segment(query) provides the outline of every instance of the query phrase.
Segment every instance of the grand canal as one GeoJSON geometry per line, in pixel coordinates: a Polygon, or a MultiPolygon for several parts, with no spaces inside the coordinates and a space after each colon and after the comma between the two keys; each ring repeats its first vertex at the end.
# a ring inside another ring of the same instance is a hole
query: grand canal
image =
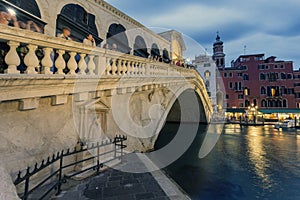
{"type": "MultiPolygon", "coordinates": [[[[163,170],[179,184],[192,199],[211,200],[209,199],[222,200],[234,200],[243,199],[247,200],[258,199],[270,199],[275,200],[292,199],[290,200],[300,199],[300,131],[292,130],[278,131],[272,127],[241,127],[238,125],[225,125],[224,129],[216,145],[210,153],[204,158],[199,158],[199,151],[203,142],[207,130],[207,126],[201,126],[195,139],[191,146],[180,159],[168,167],[163,170]]],[[[172,138],[178,127],[176,124],[167,124],[163,130],[155,148],[160,148],[170,141],[166,138],[172,138]]]]}

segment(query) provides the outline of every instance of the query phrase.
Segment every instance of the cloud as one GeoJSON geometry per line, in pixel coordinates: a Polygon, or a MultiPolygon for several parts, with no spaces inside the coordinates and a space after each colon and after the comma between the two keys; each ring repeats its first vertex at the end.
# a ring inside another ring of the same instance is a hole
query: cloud
{"type": "Polygon", "coordinates": [[[178,8],[174,10],[169,10],[169,12],[163,13],[161,15],[154,18],[149,18],[148,24],[166,26],[177,27],[182,30],[189,32],[193,31],[199,29],[197,30],[211,29],[219,26],[223,26],[226,24],[234,22],[241,22],[244,16],[240,13],[235,12],[227,8],[218,8],[200,5],[197,4],[193,5],[188,5],[178,8]]]}
{"type": "Polygon", "coordinates": [[[298,46],[300,31],[299,10],[300,4],[300,0],[278,0],[270,2],[269,0],[254,0],[250,1],[230,0],[200,0],[188,0],[190,1],[174,0],[172,2],[165,0],[158,1],[122,0],[108,0],[108,2],[113,4],[121,10],[138,20],[143,24],[147,26],[163,27],[164,28],[175,29],[193,38],[203,46],[211,50],[212,44],[215,39],[216,31],[220,31],[222,39],[225,43],[225,47],[228,63],[232,59],[236,58],[243,53],[243,46],[246,45],[249,52],[254,53],[259,53],[264,52],[269,55],[274,55],[284,59],[295,61],[296,66],[300,65],[300,50],[298,46]]]}

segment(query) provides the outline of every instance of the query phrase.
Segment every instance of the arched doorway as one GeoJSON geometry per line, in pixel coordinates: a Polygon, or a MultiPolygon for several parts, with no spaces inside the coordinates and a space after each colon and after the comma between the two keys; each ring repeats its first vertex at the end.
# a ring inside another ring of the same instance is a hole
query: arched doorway
{"type": "Polygon", "coordinates": [[[89,34],[92,34],[95,40],[97,45],[98,45],[103,41],[102,39],[98,37],[98,31],[96,26],[95,21],[96,20],[94,15],[89,13],[81,6],[77,4],[67,4],[62,8],[61,12],[57,17],[56,34],[60,34],[62,31],[62,27],[67,27],[71,29],[71,36],[72,40],[80,42],[82,42],[85,37],[89,34]]]}
{"type": "Polygon", "coordinates": [[[160,51],[158,45],[155,43],[153,43],[151,49],[151,56],[153,56],[151,57],[160,56],[160,51]]]}
{"type": "MultiPolygon", "coordinates": [[[[0,1],[0,12],[13,14],[13,12],[17,19],[19,28],[24,29],[28,29],[28,28],[32,31],[37,32],[44,33],[44,27],[46,24],[41,18],[41,13],[38,5],[35,0],[8,0],[6,1],[0,1]]],[[[0,74],[4,73],[8,66],[5,62],[5,58],[10,48],[5,41],[0,41],[0,74]]],[[[24,64],[24,56],[27,55],[23,52],[27,52],[27,47],[26,49],[25,44],[22,44],[16,49],[18,54],[21,59],[21,64],[17,68],[22,74],[26,70],[26,66],[24,64]]],[[[10,20],[7,25],[10,26],[17,26],[13,21],[14,20],[10,20]]]]}
{"type": "Polygon", "coordinates": [[[14,11],[18,21],[20,28],[24,28],[25,30],[26,26],[25,24],[24,27],[22,27],[20,24],[22,22],[26,24],[30,21],[32,21],[39,27],[40,31],[37,31],[43,33],[44,31],[44,27],[46,24],[45,22],[41,20],[41,13],[39,8],[38,5],[35,0],[25,0],[27,1],[21,0],[8,0],[6,1],[1,1],[0,4],[0,12],[8,12],[9,10],[10,9],[14,11]]]}
{"type": "Polygon", "coordinates": [[[134,47],[134,55],[137,56],[145,58],[148,58],[149,56],[149,55],[145,41],[141,36],[137,36],[135,40],[134,47]]]}
{"type": "Polygon", "coordinates": [[[123,25],[113,23],[115,24],[111,24],[108,31],[106,39],[107,39],[107,43],[111,46],[114,44],[118,45],[117,46],[118,51],[128,54],[130,53],[131,49],[129,46],[128,39],[126,33],[126,29],[123,25]]]}
{"type": "Polygon", "coordinates": [[[163,61],[166,63],[170,63],[171,62],[168,50],[166,49],[164,49],[163,52],[163,61]]]}

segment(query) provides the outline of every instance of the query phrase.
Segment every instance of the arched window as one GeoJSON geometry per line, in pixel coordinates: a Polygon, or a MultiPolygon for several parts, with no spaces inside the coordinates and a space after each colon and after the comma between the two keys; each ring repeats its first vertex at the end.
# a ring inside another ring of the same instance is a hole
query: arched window
{"type": "Polygon", "coordinates": [[[222,58],[220,62],[220,65],[223,66],[224,64],[224,59],[222,58]]]}
{"type": "Polygon", "coordinates": [[[204,75],[206,80],[210,79],[211,75],[211,72],[207,70],[208,71],[205,71],[204,75]]]}
{"type": "Polygon", "coordinates": [[[5,0],[8,2],[16,6],[33,15],[39,18],[41,18],[41,14],[38,6],[35,0],[25,0],[27,1],[21,0],[5,0]]]}
{"type": "Polygon", "coordinates": [[[281,79],[286,79],[286,74],[285,73],[281,73],[281,79]]]}
{"type": "Polygon", "coordinates": [[[269,108],[272,107],[272,101],[270,100],[268,100],[268,106],[269,108]]]}
{"type": "Polygon", "coordinates": [[[156,56],[160,56],[160,51],[157,44],[155,42],[153,45],[152,43],[151,51],[151,55],[152,57],[156,56]]]}
{"type": "Polygon", "coordinates": [[[35,31],[43,33],[44,31],[44,27],[46,24],[45,22],[41,20],[41,14],[38,5],[35,0],[8,0],[4,1],[0,1],[0,11],[4,12],[8,12],[8,9],[11,9],[15,11],[17,19],[19,23],[20,28],[26,29],[26,25],[29,21],[33,21],[39,28],[39,30],[34,29],[33,31],[35,31]],[[21,22],[25,25],[20,25],[21,23],[21,22]]]}
{"type": "Polygon", "coordinates": [[[263,107],[263,108],[267,107],[267,104],[266,100],[262,100],[261,103],[261,107],[263,107]]]}
{"type": "Polygon", "coordinates": [[[278,100],[277,104],[279,105],[277,106],[281,108],[282,106],[282,101],[280,100],[278,100]]]}
{"type": "Polygon", "coordinates": [[[266,80],[266,75],[264,73],[260,73],[260,80],[266,80]]]}
{"type": "Polygon", "coordinates": [[[61,13],[57,16],[56,34],[60,34],[62,31],[62,27],[67,27],[71,29],[71,36],[72,40],[80,42],[82,42],[85,37],[89,34],[92,34],[95,40],[97,45],[98,45],[103,41],[102,39],[98,37],[98,31],[95,22],[95,16],[87,12],[82,6],[75,4],[67,4],[62,8],[61,13]]]}
{"type": "Polygon", "coordinates": [[[107,43],[112,46],[114,44],[116,44],[118,49],[118,51],[128,54],[130,53],[131,49],[129,46],[128,39],[126,33],[126,29],[123,25],[119,24],[111,24],[108,31],[107,36],[107,43]]]}
{"type": "Polygon", "coordinates": [[[287,100],[285,98],[283,101],[283,107],[286,108],[287,108],[287,100]]]}
{"type": "Polygon", "coordinates": [[[254,106],[257,106],[257,99],[254,99],[253,102],[254,106]]]}
{"type": "Polygon", "coordinates": [[[148,58],[149,56],[149,52],[148,54],[147,47],[145,41],[141,36],[137,36],[135,40],[134,47],[134,55],[137,56],[145,58],[148,58]]]}
{"type": "Polygon", "coordinates": [[[262,95],[266,95],[266,89],[263,85],[261,88],[261,93],[262,95]]]}

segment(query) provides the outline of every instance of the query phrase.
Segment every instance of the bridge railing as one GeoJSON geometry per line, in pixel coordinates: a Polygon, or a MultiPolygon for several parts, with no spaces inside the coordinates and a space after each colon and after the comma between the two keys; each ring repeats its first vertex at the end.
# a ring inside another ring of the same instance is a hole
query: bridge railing
{"type": "Polygon", "coordinates": [[[3,74],[35,74],[58,75],[67,75],[100,76],[186,76],[192,76],[193,72],[188,69],[169,64],[158,62],[152,60],[105,49],[97,47],[92,47],[76,42],[62,39],[62,38],[53,37],[13,27],[9,27],[5,25],[0,25],[0,40],[1,44],[0,67],[3,74]]]}
{"type": "Polygon", "coordinates": [[[69,149],[66,151],[62,151],[57,153],[50,157],[49,156],[47,160],[43,160],[40,164],[36,163],[33,167],[29,167],[25,170],[19,172],[14,182],[16,186],[23,184],[24,188],[19,195],[21,199],[25,200],[30,199],[45,199],[52,191],[56,190],[56,194],[59,195],[62,190],[62,184],[66,183],[67,179],[74,177],[89,171],[94,171],[98,174],[101,168],[115,160],[122,160],[124,154],[124,150],[127,146],[123,143],[127,140],[127,136],[117,136],[112,140],[100,143],[93,143],[84,147],[82,144],[80,148],[74,148],[74,150],[69,149]],[[42,176],[42,172],[48,169],[49,171],[49,167],[53,169],[49,175],[42,180],[37,183],[32,184],[32,179],[42,176]],[[92,161],[92,164],[88,166],[84,169],[68,172],[77,166],[85,162],[89,162],[92,161]],[[89,152],[94,152],[87,158],[79,159],[79,154],[87,153],[89,152]],[[68,157],[77,156],[76,161],[71,163],[65,161],[68,157]],[[113,150],[105,151],[106,146],[114,145],[113,150]],[[108,159],[104,159],[105,155],[106,156],[110,154],[114,154],[108,159]],[[38,196],[35,192],[39,192],[38,196]],[[31,196],[35,194],[34,198],[31,196]]]}

